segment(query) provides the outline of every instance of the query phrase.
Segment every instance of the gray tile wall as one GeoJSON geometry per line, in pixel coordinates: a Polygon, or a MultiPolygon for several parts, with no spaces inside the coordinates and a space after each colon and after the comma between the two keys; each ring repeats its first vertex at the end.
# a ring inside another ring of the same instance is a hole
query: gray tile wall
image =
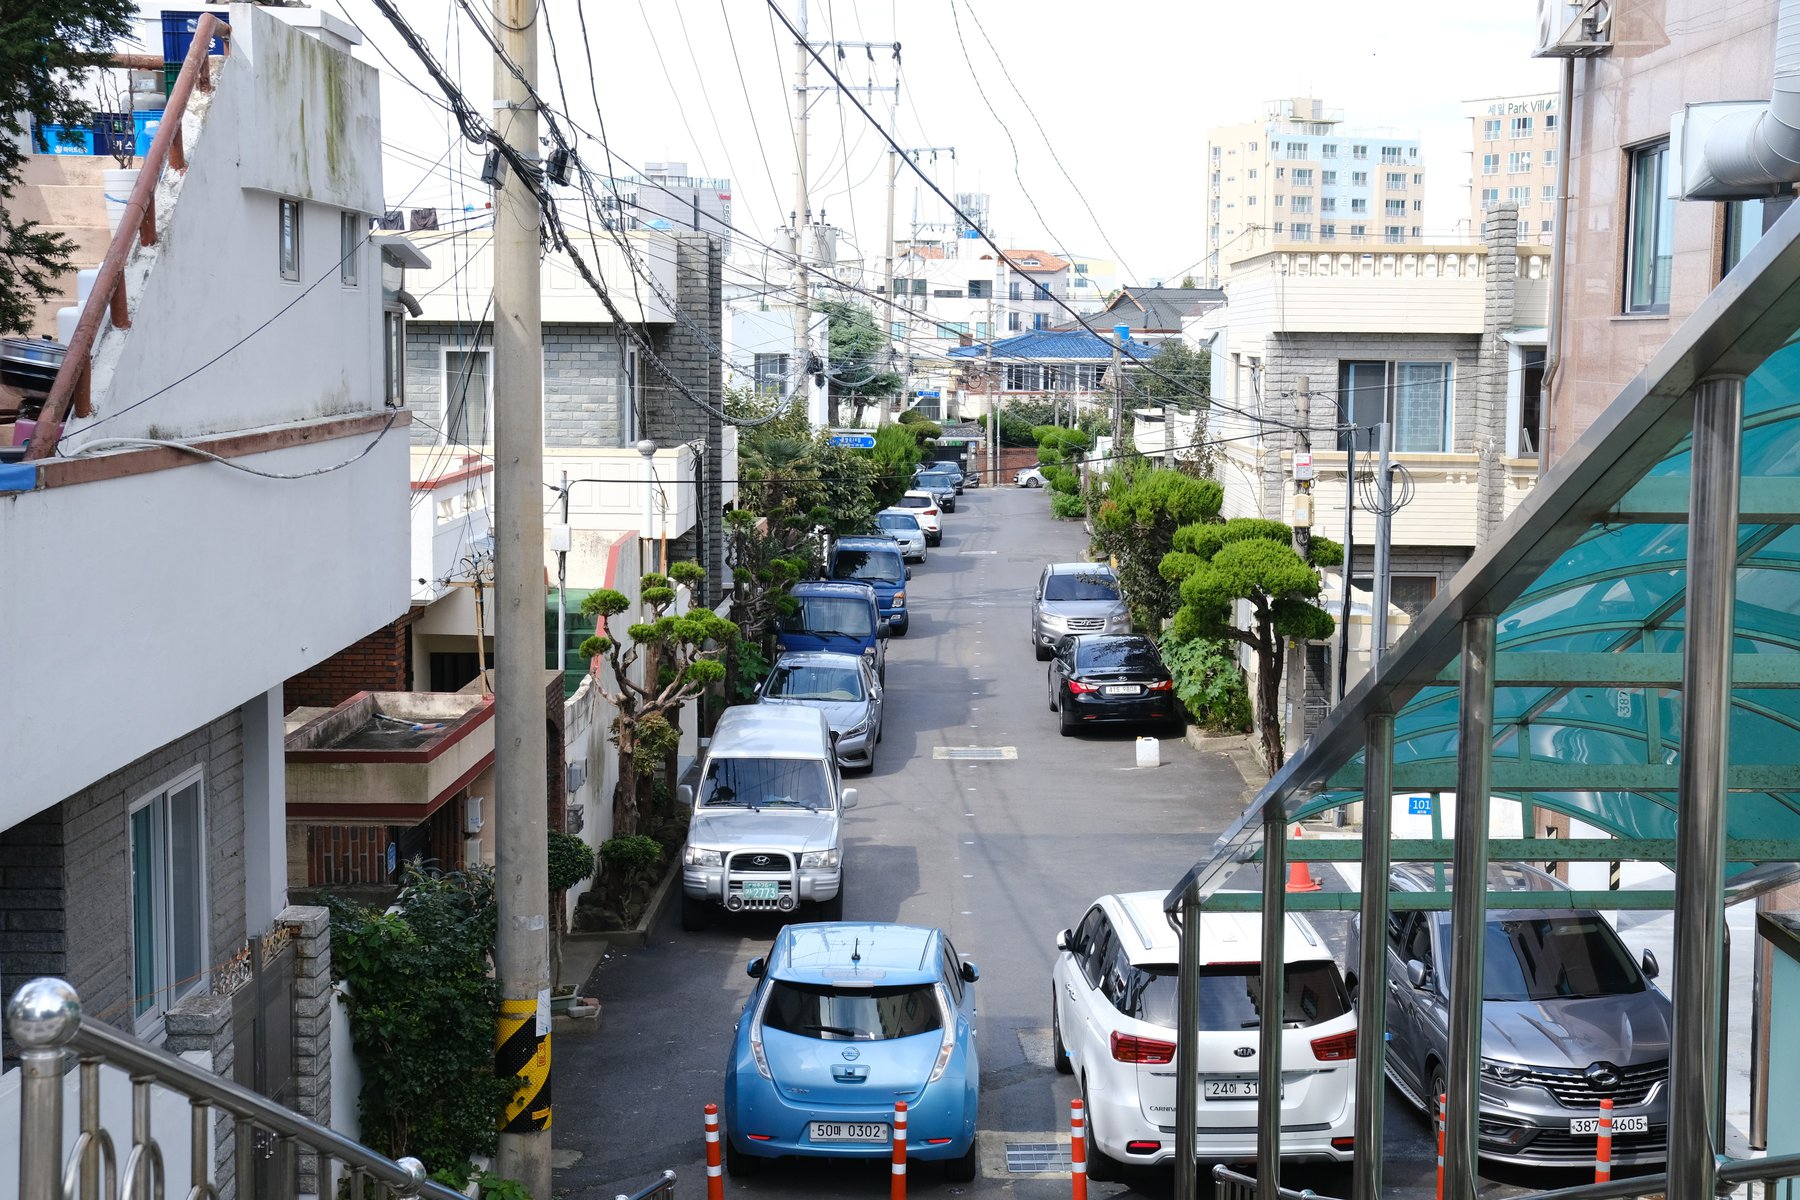
{"type": "MultiPolygon", "coordinates": [[[[624,379],[617,339],[610,325],[544,324],[544,411],[545,445],[553,447],[615,447],[635,440],[635,434],[625,428],[624,379]]],[[[408,322],[406,337],[406,403],[415,415],[410,438],[415,446],[430,446],[442,441],[444,392],[443,350],[492,346],[488,328],[434,322],[408,322]]]]}

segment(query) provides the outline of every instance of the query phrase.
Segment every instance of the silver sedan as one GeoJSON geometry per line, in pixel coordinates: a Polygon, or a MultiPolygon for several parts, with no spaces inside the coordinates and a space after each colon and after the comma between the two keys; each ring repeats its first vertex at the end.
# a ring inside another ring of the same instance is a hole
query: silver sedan
{"type": "Polygon", "coordinates": [[[799,705],[820,709],[828,721],[840,767],[873,769],[876,745],[882,738],[883,691],[872,665],[863,656],[830,652],[789,652],[780,656],[759,689],[759,703],[799,705]]]}

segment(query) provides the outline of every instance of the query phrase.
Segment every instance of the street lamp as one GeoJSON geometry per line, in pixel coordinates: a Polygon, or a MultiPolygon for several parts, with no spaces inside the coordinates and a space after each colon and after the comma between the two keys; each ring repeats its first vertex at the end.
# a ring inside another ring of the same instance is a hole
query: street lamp
{"type": "Polygon", "coordinates": [[[653,458],[657,451],[657,444],[654,439],[644,438],[635,443],[637,451],[643,458],[644,465],[643,484],[643,502],[640,539],[640,572],[647,570],[648,550],[644,547],[653,537],[651,526],[653,521],[652,495],[653,481],[653,458]]]}

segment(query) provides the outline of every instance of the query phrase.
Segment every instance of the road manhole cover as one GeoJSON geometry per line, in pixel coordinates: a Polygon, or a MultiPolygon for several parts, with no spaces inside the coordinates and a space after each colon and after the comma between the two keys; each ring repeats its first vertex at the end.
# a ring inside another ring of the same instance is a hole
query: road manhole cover
{"type": "Polygon", "coordinates": [[[1071,1170],[1070,1150],[1066,1143],[1050,1142],[1007,1142],[1006,1147],[1006,1164],[1009,1173],[1037,1174],[1055,1173],[1066,1174],[1071,1170]]]}
{"type": "Polygon", "coordinates": [[[983,747],[975,746],[953,747],[940,746],[934,748],[933,758],[937,760],[983,760],[987,761],[1008,760],[1016,760],[1017,756],[1016,748],[1011,746],[997,747],[983,747]]]}

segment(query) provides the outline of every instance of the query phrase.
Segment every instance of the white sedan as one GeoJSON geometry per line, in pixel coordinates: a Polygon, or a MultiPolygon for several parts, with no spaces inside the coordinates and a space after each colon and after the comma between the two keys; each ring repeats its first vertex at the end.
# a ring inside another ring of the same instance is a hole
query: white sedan
{"type": "Polygon", "coordinates": [[[1047,486],[1047,482],[1038,465],[1016,471],[1014,483],[1018,487],[1041,488],[1047,486]]]}

